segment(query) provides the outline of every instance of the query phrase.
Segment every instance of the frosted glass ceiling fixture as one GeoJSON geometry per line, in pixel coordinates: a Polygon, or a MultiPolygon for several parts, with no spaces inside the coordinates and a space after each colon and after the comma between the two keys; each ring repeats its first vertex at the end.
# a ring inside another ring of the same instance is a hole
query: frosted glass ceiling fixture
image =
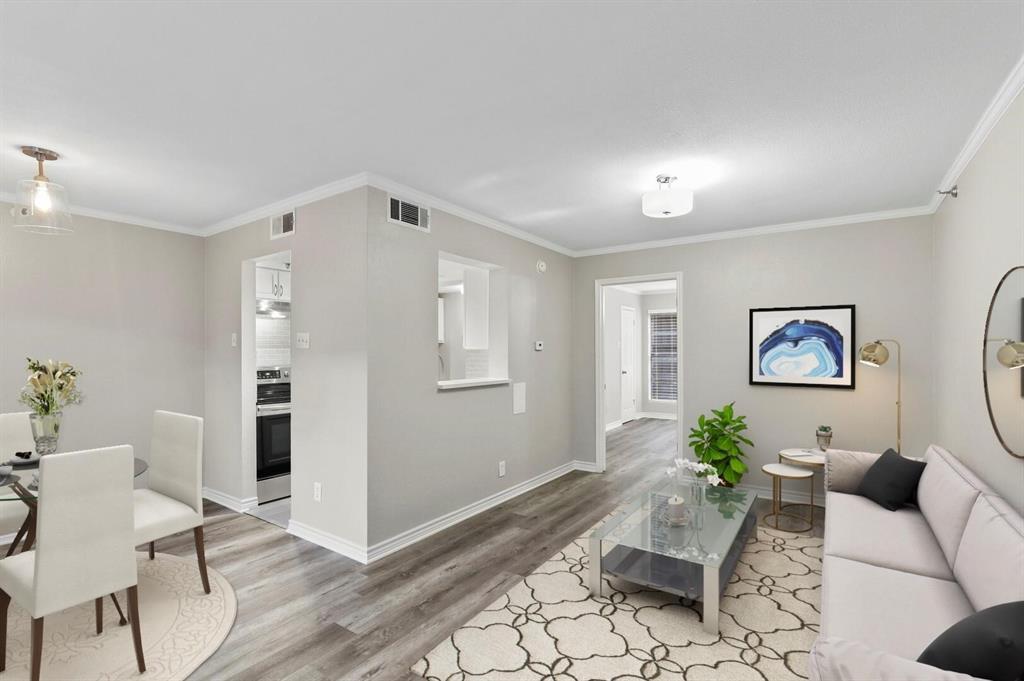
{"type": "Polygon", "coordinates": [[[647,192],[642,195],[642,211],[644,215],[654,218],[668,218],[681,216],[690,213],[693,208],[693,192],[689,189],[680,188],[674,189],[670,184],[678,178],[666,175],[657,175],[657,181],[659,186],[657,190],[647,192]]]}
{"type": "Polygon", "coordinates": [[[61,185],[51,182],[44,172],[44,162],[58,160],[59,154],[50,150],[32,146],[22,146],[21,152],[35,159],[38,165],[38,174],[32,179],[19,182],[18,189],[17,204],[12,211],[15,218],[13,226],[17,229],[38,234],[55,235],[71,233],[71,217],[65,188],[61,185]]]}

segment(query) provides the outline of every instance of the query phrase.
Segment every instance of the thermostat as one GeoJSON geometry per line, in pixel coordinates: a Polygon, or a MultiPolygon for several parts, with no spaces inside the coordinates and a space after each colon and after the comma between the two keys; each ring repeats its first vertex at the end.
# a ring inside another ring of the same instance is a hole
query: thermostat
{"type": "Polygon", "coordinates": [[[536,264],[536,268],[538,273],[545,273],[547,268],[547,263],[543,260],[538,260],[536,264]]]}
{"type": "Polygon", "coordinates": [[[544,348],[544,342],[539,340],[535,342],[535,351],[542,351],[544,348]]]}

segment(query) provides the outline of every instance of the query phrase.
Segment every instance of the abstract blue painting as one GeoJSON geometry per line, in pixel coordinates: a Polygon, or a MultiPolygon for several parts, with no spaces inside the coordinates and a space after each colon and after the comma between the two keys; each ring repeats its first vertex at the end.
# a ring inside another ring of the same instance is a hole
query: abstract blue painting
{"type": "Polygon", "coordinates": [[[796,308],[750,309],[750,384],[846,388],[854,388],[854,363],[851,358],[854,346],[854,305],[796,308]]]}

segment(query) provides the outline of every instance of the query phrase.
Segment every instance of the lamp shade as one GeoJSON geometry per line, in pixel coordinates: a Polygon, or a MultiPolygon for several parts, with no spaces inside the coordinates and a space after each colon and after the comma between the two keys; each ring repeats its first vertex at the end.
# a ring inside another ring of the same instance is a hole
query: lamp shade
{"type": "Polygon", "coordinates": [[[69,211],[66,189],[61,185],[38,179],[19,181],[18,188],[17,204],[14,209],[14,227],[21,230],[38,234],[62,234],[71,232],[71,215],[69,211]]]}
{"type": "Polygon", "coordinates": [[[689,214],[693,208],[693,193],[690,189],[665,187],[660,189],[647,192],[642,195],[642,211],[644,215],[654,218],[669,218],[689,214]]]}
{"type": "Polygon", "coordinates": [[[889,360],[889,351],[880,341],[873,341],[863,345],[859,350],[859,361],[863,364],[876,367],[883,365],[889,360]]]}
{"type": "Polygon", "coordinates": [[[1020,369],[1024,368],[1024,342],[1007,340],[998,350],[996,356],[997,360],[1004,366],[1010,369],[1020,369]]]}

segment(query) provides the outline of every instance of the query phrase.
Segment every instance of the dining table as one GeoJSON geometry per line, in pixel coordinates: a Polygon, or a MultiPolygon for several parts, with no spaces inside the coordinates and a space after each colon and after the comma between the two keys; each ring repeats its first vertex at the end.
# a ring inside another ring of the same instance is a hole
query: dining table
{"type": "MultiPolygon", "coordinates": [[[[6,557],[13,555],[16,551],[20,553],[31,549],[35,542],[37,509],[40,497],[40,492],[37,481],[33,479],[39,467],[39,458],[31,461],[12,466],[12,472],[0,481],[0,503],[24,503],[28,510],[26,517],[6,552],[6,557]],[[20,542],[21,550],[17,551],[20,542]]],[[[136,479],[148,470],[148,463],[135,456],[133,474],[136,479]]],[[[115,594],[109,594],[120,617],[120,625],[128,623],[115,594]]]]}

